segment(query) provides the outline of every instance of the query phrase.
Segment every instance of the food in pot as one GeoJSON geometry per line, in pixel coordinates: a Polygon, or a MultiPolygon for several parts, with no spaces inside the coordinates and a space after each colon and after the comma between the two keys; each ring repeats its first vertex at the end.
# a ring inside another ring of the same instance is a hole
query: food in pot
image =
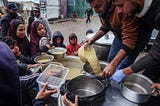
{"type": "Polygon", "coordinates": [[[58,51],[54,51],[53,54],[63,54],[65,52],[58,51]]]}
{"type": "Polygon", "coordinates": [[[78,51],[78,55],[83,62],[88,63],[89,63],[94,73],[98,75],[100,72],[100,66],[99,61],[96,55],[96,53],[94,49],[91,45],[84,44],[84,45],[80,47],[78,51]]]}
{"type": "Polygon", "coordinates": [[[36,61],[39,63],[45,63],[50,61],[50,59],[41,59],[36,61]]]}

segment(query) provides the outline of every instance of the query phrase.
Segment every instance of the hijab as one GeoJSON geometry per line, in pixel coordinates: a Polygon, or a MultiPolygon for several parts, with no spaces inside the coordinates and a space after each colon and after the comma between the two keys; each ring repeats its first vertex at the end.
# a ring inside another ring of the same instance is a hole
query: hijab
{"type": "Polygon", "coordinates": [[[13,37],[12,38],[17,41],[17,44],[22,54],[27,57],[28,56],[30,56],[30,46],[28,38],[27,39],[26,34],[24,38],[21,38],[17,37],[16,32],[17,34],[17,31],[18,25],[23,24],[25,23],[18,19],[14,19],[10,22],[10,26],[7,34],[7,36],[13,37]]]}

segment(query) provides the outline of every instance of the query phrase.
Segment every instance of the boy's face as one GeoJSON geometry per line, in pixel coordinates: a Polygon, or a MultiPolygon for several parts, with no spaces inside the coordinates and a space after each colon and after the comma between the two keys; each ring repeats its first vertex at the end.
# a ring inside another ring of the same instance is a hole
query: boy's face
{"type": "Polygon", "coordinates": [[[15,42],[14,44],[12,44],[9,46],[15,57],[17,57],[21,55],[21,53],[19,49],[19,48],[15,42]]]}
{"type": "Polygon", "coordinates": [[[71,44],[74,45],[78,42],[77,41],[76,37],[73,37],[69,39],[71,44]]]}
{"type": "Polygon", "coordinates": [[[42,25],[44,24],[39,23],[38,27],[37,28],[37,32],[38,36],[42,37],[46,37],[45,36],[46,31],[44,26],[42,25]]]}
{"type": "Polygon", "coordinates": [[[25,25],[23,24],[19,24],[17,28],[16,34],[18,38],[24,38],[25,36],[25,25]]]}
{"type": "Polygon", "coordinates": [[[56,41],[57,44],[61,44],[62,40],[59,36],[58,38],[57,36],[56,41]]]}

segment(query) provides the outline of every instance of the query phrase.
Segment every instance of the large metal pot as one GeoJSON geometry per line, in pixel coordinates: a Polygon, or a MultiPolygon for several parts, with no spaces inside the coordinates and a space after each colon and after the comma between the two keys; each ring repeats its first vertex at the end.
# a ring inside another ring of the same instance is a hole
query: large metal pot
{"type": "Polygon", "coordinates": [[[107,85],[105,85],[100,81],[96,79],[91,78],[86,76],[79,76],[75,78],[74,78],[66,83],[65,88],[64,87],[63,85],[63,90],[65,89],[65,93],[68,93],[67,98],[72,101],[74,101],[74,96],[77,95],[78,95],[78,100],[81,105],[87,103],[92,103],[100,98],[104,97],[105,93],[104,95],[105,86],[107,85]]]}
{"type": "MultiPolygon", "coordinates": [[[[83,65],[83,70],[84,72],[83,73],[87,76],[94,78],[95,78],[99,77],[94,74],[90,65],[86,63],[86,64],[83,65]]],[[[102,72],[104,68],[108,65],[108,63],[103,61],[98,62],[100,63],[100,66],[101,70],[100,71],[102,72]]]]}
{"type": "Polygon", "coordinates": [[[135,103],[144,103],[148,101],[153,91],[153,88],[152,90],[151,86],[153,83],[150,79],[144,76],[145,75],[137,74],[136,73],[125,77],[125,80],[124,78],[121,84],[121,92],[124,97],[130,101],[134,102],[135,103]]]}

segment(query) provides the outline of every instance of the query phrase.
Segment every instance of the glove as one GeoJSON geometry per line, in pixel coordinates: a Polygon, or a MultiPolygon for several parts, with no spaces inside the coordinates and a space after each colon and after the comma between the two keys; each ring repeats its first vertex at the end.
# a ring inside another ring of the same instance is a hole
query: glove
{"type": "Polygon", "coordinates": [[[122,69],[118,70],[110,77],[110,80],[112,80],[118,83],[122,81],[125,76],[122,70],[122,69]]]}

